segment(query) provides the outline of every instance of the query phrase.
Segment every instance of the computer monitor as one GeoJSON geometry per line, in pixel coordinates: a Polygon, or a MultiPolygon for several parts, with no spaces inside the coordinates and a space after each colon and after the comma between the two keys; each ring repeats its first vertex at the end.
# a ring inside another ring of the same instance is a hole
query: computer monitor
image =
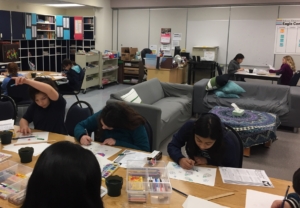
{"type": "Polygon", "coordinates": [[[181,52],[180,46],[175,46],[174,53],[174,58],[176,55],[180,55],[180,50],[181,52]]]}

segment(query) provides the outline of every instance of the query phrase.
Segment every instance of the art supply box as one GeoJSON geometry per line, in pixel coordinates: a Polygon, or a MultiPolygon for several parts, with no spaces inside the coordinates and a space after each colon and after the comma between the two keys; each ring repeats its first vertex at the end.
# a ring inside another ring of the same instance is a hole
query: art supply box
{"type": "MultiPolygon", "coordinates": [[[[21,192],[25,192],[25,190],[27,186],[28,179],[33,169],[15,162],[8,160],[1,163],[0,164],[0,198],[5,199],[9,198],[7,197],[12,197],[16,194],[20,194],[21,192]]],[[[20,198],[18,197],[18,198],[20,202],[20,198]]]]}
{"type": "Polygon", "coordinates": [[[150,202],[153,204],[169,204],[172,191],[170,180],[168,175],[168,171],[164,162],[160,161],[153,166],[146,161],[141,161],[135,160],[137,161],[128,161],[127,164],[126,187],[129,202],[135,202],[146,203],[148,200],[148,196],[150,196],[150,202]]]}

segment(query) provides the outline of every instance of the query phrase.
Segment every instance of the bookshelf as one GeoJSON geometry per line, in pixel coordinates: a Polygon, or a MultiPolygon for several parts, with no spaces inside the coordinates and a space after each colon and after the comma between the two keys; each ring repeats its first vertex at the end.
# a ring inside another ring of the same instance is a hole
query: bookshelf
{"type": "Polygon", "coordinates": [[[95,40],[70,40],[70,46],[69,44],[70,52],[70,60],[75,60],[75,56],[79,49],[80,50],[85,50],[85,52],[88,52],[95,49],[95,40]]]}
{"type": "Polygon", "coordinates": [[[38,14],[36,16],[37,20],[36,21],[36,25],[37,39],[54,39],[56,38],[55,33],[55,16],[48,15],[44,15],[38,14]]]}
{"type": "Polygon", "coordinates": [[[143,81],[144,73],[144,67],[142,61],[124,61],[124,67],[122,77],[123,75],[122,81],[123,79],[123,84],[137,84],[142,82],[143,81]]]}
{"type": "MultiPolygon", "coordinates": [[[[101,54],[100,59],[102,59],[100,63],[102,63],[101,68],[100,66],[101,81],[100,79],[101,87],[102,88],[104,88],[105,85],[115,82],[116,83],[118,83],[118,67],[119,69],[118,62],[118,58],[114,58],[110,59],[111,58],[106,57],[101,54]]],[[[117,54],[117,52],[115,51],[111,51],[112,53],[117,54]]]]}
{"type": "Polygon", "coordinates": [[[89,17],[83,17],[83,33],[84,31],[83,38],[86,40],[91,40],[95,39],[95,32],[94,28],[95,22],[95,17],[91,16],[89,17]]]}

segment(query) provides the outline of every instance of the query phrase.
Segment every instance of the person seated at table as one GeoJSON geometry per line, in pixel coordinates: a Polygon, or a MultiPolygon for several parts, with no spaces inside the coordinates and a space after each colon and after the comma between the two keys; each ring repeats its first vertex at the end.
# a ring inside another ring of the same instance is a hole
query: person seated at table
{"type": "Polygon", "coordinates": [[[4,95],[8,95],[7,92],[7,85],[11,78],[14,77],[23,77],[23,75],[18,73],[18,70],[19,68],[17,64],[13,62],[12,62],[7,65],[7,70],[8,74],[7,77],[5,77],[3,81],[1,86],[1,90],[4,95]]]}
{"type": "Polygon", "coordinates": [[[29,123],[33,122],[34,128],[39,130],[52,132],[54,133],[63,134],[67,135],[67,130],[64,123],[65,112],[66,104],[66,100],[57,92],[55,83],[49,78],[36,77],[35,80],[28,79],[24,77],[12,77],[15,81],[15,85],[20,85],[25,84],[29,85],[29,95],[33,101],[30,105],[21,119],[19,123],[20,127],[20,132],[24,134],[30,134],[31,130],[29,127],[29,123]]]}
{"type": "Polygon", "coordinates": [[[280,83],[278,84],[285,85],[289,85],[289,84],[294,72],[295,72],[295,64],[293,58],[290,56],[284,56],[282,60],[282,64],[280,69],[276,70],[269,70],[269,73],[273,73],[280,74],[282,75],[280,79],[280,83]]]}
{"type": "Polygon", "coordinates": [[[124,103],[115,102],[117,103],[111,103],[105,106],[103,109],[91,116],[77,124],[74,130],[74,134],[76,139],[83,145],[90,145],[92,140],[90,136],[86,134],[88,133],[95,132],[95,140],[103,143],[104,145],[119,146],[140,150],[146,151],[150,151],[150,147],[147,133],[144,124],[146,123],[145,119],[130,107],[124,103]]]}
{"type": "Polygon", "coordinates": [[[73,91],[80,90],[81,87],[84,74],[84,73],[81,67],[77,64],[68,59],[64,59],[62,63],[62,66],[65,71],[66,69],[66,73],[64,74],[63,72],[63,76],[66,76],[68,80],[68,83],[58,85],[59,92],[60,91],[68,92],[73,91]]]}
{"type": "Polygon", "coordinates": [[[293,189],[294,189],[296,193],[290,193],[287,197],[287,199],[283,201],[284,200],[275,200],[272,205],[271,208],[282,208],[283,202],[284,204],[284,208],[300,208],[300,168],[294,173],[293,178],[293,189]]]}
{"type": "Polygon", "coordinates": [[[243,71],[244,69],[245,68],[241,68],[240,65],[242,63],[244,59],[244,55],[240,53],[238,54],[237,54],[233,60],[231,60],[228,66],[228,74],[233,74],[239,71],[243,71]]]}
{"type": "Polygon", "coordinates": [[[233,141],[228,137],[219,117],[217,115],[210,113],[203,113],[198,120],[194,121],[191,120],[186,122],[180,129],[177,133],[174,134],[172,140],[168,145],[168,152],[170,157],[178,164],[183,168],[188,170],[193,168],[194,165],[209,165],[229,167],[239,167],[238,158],[235,157],[235,145],[233,141]],[[182,154],[181,149],[185,145],[186,152],[189,158],[187,158],[182,154]]]}
{"type": "Polygon", "coordinates": [[[32,208],[36,207],[45,208],[47,207],[52,208],[64,208],[68,207],[77,208],[87,207],[92,208],[104,208],[100,194],[101,184],[101,170],[98,162],[94,154],[90,151],[81,147],[80,145],[72,143],[68,141],[62,141],[53,144],[44,150],[38,159],[28,182],[25,201],[21,207],[24,208],[32,208]]]}

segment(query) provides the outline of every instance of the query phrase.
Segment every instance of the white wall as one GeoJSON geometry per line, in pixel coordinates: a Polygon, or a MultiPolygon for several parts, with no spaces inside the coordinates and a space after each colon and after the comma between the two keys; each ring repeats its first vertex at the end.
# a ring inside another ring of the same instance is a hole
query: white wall
{"type": "Polygon", "coordinates": [[[16,11],[23,12],[27,12],[41,14],[58,15],[62,15],[66,13],[65,9],[60,8],[50,7],[44,6],[40,4],[22,3],[16,1],[10,0],[0,0],[0,10],[16,11]]]}
{"type": "Polygon", "coordinates": [[[76,8],[71,8],[65,9],[65,15],[70,16],[94,16],[95,14],[95,9],[91,7],[83,7],[85,8],[79,7],[80,8],[74,7],[76,8]]]}

